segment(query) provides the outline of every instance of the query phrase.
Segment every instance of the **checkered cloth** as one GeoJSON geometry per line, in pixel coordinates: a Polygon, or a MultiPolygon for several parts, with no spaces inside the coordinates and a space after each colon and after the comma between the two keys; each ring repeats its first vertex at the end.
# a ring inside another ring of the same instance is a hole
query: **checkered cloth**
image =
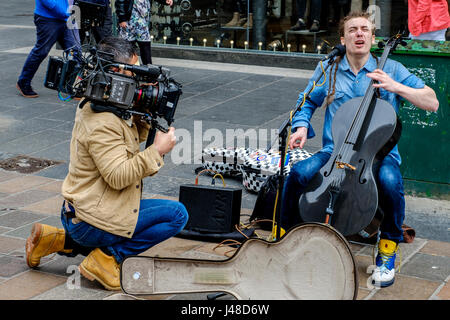
{"type": "MultiPolygon", "coordinates": [[[[202,153],[202,164],[205,169],[210,169],[223,175],[231,175],[241,173],[243,178],[242,184],[248,191],[258,192],[268,177],[279,172],[281,163],[280,160],[280,152],[272,149],[268,151],[261,150],[259,149],[255,150],[243,148],[230,149],[220,148],[205,148],[202,153]]],[[[289,174],[290,169],[294,163],[309,158],[312,154],[304,150],[297,148],[293,150],[288,150],[287,160],[285,164],[284,171],[285,175],[289,174]]]]}
{"type": "Polygon", "coordinates": [[[210,169],[214,171],[223,175],[230,175],[238,173],[241,171],[241,166],[244,162],[247,155],[249,151],[244,148],[207,148],[202,150],[202,164],[205,169],[210,169]]]}

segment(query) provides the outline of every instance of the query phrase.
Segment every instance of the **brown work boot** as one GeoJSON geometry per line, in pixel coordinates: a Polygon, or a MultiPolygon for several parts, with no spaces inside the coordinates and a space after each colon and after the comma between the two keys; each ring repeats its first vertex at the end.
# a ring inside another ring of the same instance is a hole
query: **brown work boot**
{"type": "Polygon", "coordinates": [[[106,289],[111,290],[120,290],[120,268],[114,257],[106,254],[99,248],[96,248],[85,258],[79,266],[79,270],[81,274],[89,280],[92,281],[96,280],[102,284],[106,289]]]}
{"type": "Polygon", "coordinates": [[[31,233],[26,242],[26,261],[28,266],[32,268],[37,267],[40,263],[41,258],[53,253],[58,252],[70,253],[73,250],[69,249],[64,249],[65,239],[65,229],[59,229],[53,226],[37,223],[35,223],[32,228],[31,233]]]}

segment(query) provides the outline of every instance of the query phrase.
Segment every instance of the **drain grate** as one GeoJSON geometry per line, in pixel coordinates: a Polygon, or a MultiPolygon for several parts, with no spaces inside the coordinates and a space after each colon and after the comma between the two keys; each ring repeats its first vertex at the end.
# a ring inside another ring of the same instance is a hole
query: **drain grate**
{"type": "Polygon", "coordinates": [[[63,163],[61,162],[52,160],[36,158],[31,157],[23,155],[20,155],[15,157],[5,159],[0,161],[0,168],[9,171],[15,171],[21,173],[33,173],[41,170],[48,167],[56,165],[63,163]]]}

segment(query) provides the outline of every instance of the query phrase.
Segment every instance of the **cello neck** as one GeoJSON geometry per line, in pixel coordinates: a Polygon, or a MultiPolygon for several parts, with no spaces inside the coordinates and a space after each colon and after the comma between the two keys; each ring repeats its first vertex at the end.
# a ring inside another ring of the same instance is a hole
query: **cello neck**
{"type": "MultiPolygon", "coordinates": [[[[375,89],[373,86],[375,80],[371,80],[357,113],[348,132],[346,137],[345,142],[351,145],[355,145],[360,133],[365,119],[369,109],[372,103],[374,103],[375,89]]],[[[389,55],[392,50],[398,42],[400,35],[396,35],[395,37],[391,38],[387,44],[385,45],[384,50],[378,62],[377,69],[383,70],[389,55]]]]}
{"type": "MultiPolygon", "coordinates": [[[[391,50],[392,50],[392,47],[389,43],[385,48],[379,60],[378,59],[377,69],[383,70],[384,67],[391,50]]],[[[368,88],[366,91],[363,102],[365,101],[369,101],[370,102],[373,98],[375,92],[375,88],[373,87],[374,81],[375,80],[371,80],[368,88]]]]}

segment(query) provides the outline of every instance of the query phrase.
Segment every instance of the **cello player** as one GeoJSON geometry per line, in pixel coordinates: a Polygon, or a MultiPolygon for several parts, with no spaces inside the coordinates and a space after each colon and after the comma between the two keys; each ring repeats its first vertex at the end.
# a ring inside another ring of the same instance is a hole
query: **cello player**
{"type": "MultiPolygon", "coordinates": [[[[400,99],[405,99],[420,109],[436,112],[439,106],[435,92],[420,79],[411,73],[401,64],[395,61],[388,59],[383,70],[377,69],[377,59],[370,51],[372,45],[375,41],[375,25],[371,22],[369,14],[364,12],[352,12],[341,20],[339,30],[341,43],[346,46],[346,54],[342,57],[337,57],[327,73],[325,82],[313,90],[301,109],[292,118],[292,132],[288,143],[290,148],[303,148],[307,140],[315,136],[310,120],[315,110],[324,103],[326,108],[322,140],[323,146],[321,150],[309,158],[294,165],[285,181],[282,197],[281,216],[281,228],[286,229],[302,222],[298,208],[299,197],[312,178],[328,161],[333,150],[333,144],[331,127],[334,114],[343,103],[353,98],[364,96],[371,80],[375,81],[374,87],[379,88],[380,97],[390,103],[398,113],[400,99]]],[[[395,260],[399,242],[403,240],[402,226],[405,214],[405,203],[402,178],[400,170],[401,159],[397,145],[382,161],[375,174],[378,191],[378,200],[384,211],[384,217],[380,227],[380,236],[375,268],[372,275],[372,282],[382,287],[390,286],[394,281],[395,273],[395,260]]],[[[313,80],[310,80],[307,87],[299,96],[297,103],[303,102],[303,96],[313,87],[313,80]]],[[[323,69],[318,65],[311,79],[316,79],[323,69]]]]}

